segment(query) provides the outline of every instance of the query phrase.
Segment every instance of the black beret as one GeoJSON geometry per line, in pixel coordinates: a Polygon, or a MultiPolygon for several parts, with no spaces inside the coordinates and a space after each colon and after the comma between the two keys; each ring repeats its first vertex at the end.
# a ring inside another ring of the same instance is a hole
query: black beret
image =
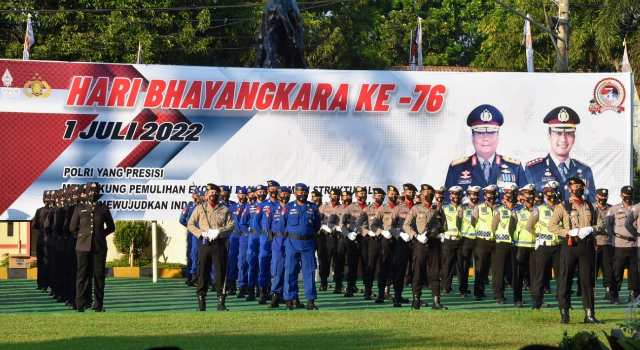
{"type": "Polygon", "coordinates": [[[376,194],[381,194],[385,195],[386,194],[384,190],[380,188],[373,188],[373,193],[376,194]]]}
{"type": "Polygon", "coordinates": [[[330,191],[330,195],[339,195],[341,194],[341,190],[337,188],[332,188],[330,191]]]}
{"type": "Polygon", "coordinates": [[[422,184],[421,186],[421,190],[432,190],[433,192],[434,188],[431,185],[427,184],[422,184]]]}
{"type": "Polygon", "coordinates": [[[387,189],[388,192],[393,191],[398,192],[396,193],[400,193],[400,192],[395,186],[389,185],[387,189]]]}
{"type": "Polygon", "coordinates": [[[351,191],[347,190],[343,191],[342,192],[342,196],[351,196],[354,194],[351,191]]]}
{"type": "Polygon", "coordinates": [[[216,186],[218,185],[212,183],[208,183],[206,186],[206,189],[209,190],[215,190],[219,192],[220,192],[220,190],[219,186],[216,186]]]}
{"type": "Polygon", "coordinates": [[[582,184],[580,185],[585,186],[585,184],[582,179],[575,177],[571,177],[573,178],[569,178],[568,181],[570,185],[578,184],[582,184]]]}
{"type": "Polygon", "coordinates": [[[417,191],[417,188],[412,184],[408,183],[403,185],[404,190],[406,190],[417,191]]]}
{"type": "Polygon", "coordinates": [[[355,190],[355,192],[365,192],[367,191],[366,187],[362,186],[357,186],[355,190]]]}
{"type": "Polygon", "coordinates": [[[602,188],[600,188],[596,190],[596,194],[602,196],[607,196],[608,198],[608,189],[602,188]]]}
{"type": "Polygon", "coordinates": [[[322,195],[319,191],[315,190],[311,192],[312,197],[322,197],[322,195]]]}
{"type": "Polygon", "coordinates": [[[633,195],[633,188],[630,186],[623,186],[621,189],[621,193],[624,194],[629,195],[633,195]]]}

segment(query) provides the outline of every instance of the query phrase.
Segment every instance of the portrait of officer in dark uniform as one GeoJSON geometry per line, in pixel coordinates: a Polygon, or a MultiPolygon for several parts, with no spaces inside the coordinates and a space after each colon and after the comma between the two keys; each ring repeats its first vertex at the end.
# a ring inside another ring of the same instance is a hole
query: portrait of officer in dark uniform
{"type": "Polygon", "coordinates": [[[483,188],[494,183],[499,186],[503,183],[516,183],[519,187],[528,184],[523,169],[518,159],[497,154],[496,152],[499,142],[499,130],[504,121],[503,115],[495,106],[484,104],[472,109],[467,118],[467,125],[471,128],[472,134],[471,138],[476,152],[473,155],[454,160],[450,165],[446,176],[445,187],[450,188],[454,186],[460,186],[464,188],[471,186],[479,186],[483,188]]]}
{"type": "Polygon", "coordinates": [[[557,181],[560,185],[558,189],[565,199],[570,198],[567,179],[574,177],[581,179],[585,184],[584,198],[591,202],[595,202],[596,189],[591,168],[585,163],[570,157],[570,153],[576,138],[576,125],[580,123],[580,116],[572,109],[565,106],[553,108],[545,117],[543,122],[549,125],[547,138],[551,147],[550,151],[545,157],[534,159],[526,163],[525,170],[527,182],[534,183],[540,189],[547,181],[557,181]]]}

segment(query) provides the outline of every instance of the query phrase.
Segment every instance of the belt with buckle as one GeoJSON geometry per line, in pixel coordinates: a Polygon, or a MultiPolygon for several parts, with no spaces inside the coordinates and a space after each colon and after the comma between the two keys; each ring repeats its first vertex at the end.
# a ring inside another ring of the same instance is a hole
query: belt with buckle
{"type": "Polygon", "coordinates": [[[289,233],[288,234],[287,232],[286,237],[291,238],[295,240],[299,240],[303,241],[310,240],[314,239],[313,235],[297,235],[289,233]]]}
{"type": "Polygon", "coordinates": [[[250,233],[255,235],[259,235],[259,233],[252,228],[250,228],[249,231],[250,233]]]}

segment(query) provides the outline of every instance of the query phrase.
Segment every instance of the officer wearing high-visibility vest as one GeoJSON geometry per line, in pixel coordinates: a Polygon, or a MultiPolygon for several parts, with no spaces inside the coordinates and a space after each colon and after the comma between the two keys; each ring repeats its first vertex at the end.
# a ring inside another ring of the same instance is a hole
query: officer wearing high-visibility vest
{"type": "Polygon", "coordinates": [[[416,310],[421,308],[422,281],[427,277],[429,282],[429,287],[433,296],[433,300],[432,309],[441,310],[447,308],[440,303],[440,277],[441,255],[441,243],[439,235],[447,231],[447,222],[443,215],[439,215],[441,209],[433,202],[435,191],[432,186],[423,183],[420,194],[421,202],[412,207],[404,222],[402,228],[414,241],[413,247],[414,269],[414,274],[412,284],[413,300],[412,309],[416,310]]]}
{"type": "Polygon", "coordinates": [[[315,281],[316,264],[314,235],[320,228],[322,223],[318,208],[314,203],[307,201],[309,191],[308,186],[302,183],[296,183],[295,188],[296,200],[286,204],[282,211],[282,215],[280,219],[280,231],[285,233],[285,280],[284,295],[287,310],[293,310],[293,300],[298,293],[298,281],[297,264],[302,264],[303,281],[307,302],[307,310],[318,310],[314,303],[317,296],[315,281]]]}
{"type": "Polygon", "coordinates": [[[450,203],[443,206],[444,218],[447,223],[447,231],[442,234],[442,268],[443,272],[442,291],[443,294],[448,294],[451,288],[454,270],[456,268],[458,275],[458,281],[460,284],[462,268],[459,264],[459,257],[462,248],[461,233],[462,218],[459,214],[461,207],[462,196],[464,191],[462,187],[458,186],[454,186],[449,189],[450,199],[450,203]]]}
{"type": "Polygon", "coordinates": [[[532,297],[532,309],[547,308],[551,306],[543,301],[544,295],[545,274],[548,266],[552,267],[556,282],[556,286],[558,286],[560,257],[560,242],[559,238],[556,234],[549,231],[548,224],[558,202],[557,190],[559,185],[556,181],[550,181],[545,184],[543,188],[545,199],[544,203],[534,208],[532,213],[526,225],[527,229],[533,229],[536,235],[535,250],[535,267],[529,267],[532,271],[533,279],[531,291],[532,297]]]}
{"type": "Polygon", "coordinates": [[[583,306],[585,313],[584,323],[602,324],[594,315],[594,299],[593,294],[595,282],[592,278],[593,274],[593,267],[595,256],[593,232],[603,230],[603,223],[590,202],[583,199],[585,184],[582,179],[576,177],[568,179],[571,198],[557,205],[548,224],[549,231],[566,238],[566,243],[562,243],[561,254],[561,265],[560,278],[558,286],[558,297],[562,325],[570,322],[569,310],[571,306],[571,297],[569,285],[572,272],[579,266],[583,306]]]}
{"type": "Polygon", "coordinates": [[[394,209],[398,203],[399,190],[394,186],[389,185],[387,189],[388,202],[379,207],[371,224],[371,231],[374,231],[380,240],[380,270],[378,276],[378,296],[374,303],[383,304],[385,299],[392,299],[390,292],[390,286],[392,283],[394,276],[393,266],[395,250],[395,241],[391,233],[392,228],[391,223],[392,223],[391,216],[394,209]]]}
{"type": "Polygon", "coordinates": [[[492,262],[492,285],[494,297],[498,304],[505,304],[504,289],[505,289],[504,276],[505,266],[512,256],[513,250],[513,238],[517,223],[516,209],[518,188],[516,184],[512,183],[507,185],[503,189],[503,204],[494,212],[491,229],[494,235],[496,243],[496,253],[495,258],[492,262]]]}
{"type": "Polygon", "coordinates": [[[357,226],[362,227],[362,233],[365,237],[366,251],[366,266],[364,267],[363,278],[363,283],[365,287],[364,300],[372,300],[373,294],[373,284],[379,256],[380,252],[380,235],[376,234],[376,231],[371,229],[371,224],[375,218],[377,213],[383,202],[386,194],[384,190],[380,188],[373,188],[372,190],[374,194],[373,197],[374,201],[365,208],[365,215],[361,215],[357,224],[357,226]]]}
{"type": "Polygon", "coordinates": [[[476,301],[480,301],[486,296],[485,291],[485,284],[484,282],[487,277],[490,264],[493,260],[496,254],[496,244],[495,237],[491,228],[493,220],[494,213],[499,207],[496,203],[498,187],[495,185],[489,185],[483,189],[485,202],[477,205],[474,209],[472,215],[475,220],[476,244],[475,267],[476,271],[474,281],[474,295],[476,301]]]}
{"type": "Polygon", "coordinates": [[[469,271],[475,250],[476,240],[476,219],[473,215],[473,211],[478,204],[481,187],[477,186],[469,186],[467,190],[467,194],[469,202],[459,207],[458,215],[460,220],[461,246],[458,265],[459,269],[458,275],[460,296],[466,298],[470,292],[468,283],[469,275],[469,271]]]}
{"type": "Polygon", "coordinates": [[[532,216],[539,214],[535,210],[535,184],[527,184],[519,191],[523,194],[524,204],[516,210],[517,218],[517,227],[514,236],[515,261],[514,262],[514,306],[518,308],[523,307],[523,299],[522,292],[524,285],[525,273],[530,270],[531,281],[535,278],[535,246],[536,234],[534,229],[527,226],[528,222],[532,216]]]}

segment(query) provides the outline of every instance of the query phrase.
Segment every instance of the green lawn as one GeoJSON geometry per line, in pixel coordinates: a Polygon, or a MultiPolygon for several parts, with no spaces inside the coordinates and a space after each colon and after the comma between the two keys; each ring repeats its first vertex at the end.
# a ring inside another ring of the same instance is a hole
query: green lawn
{"type": "MultiPolygon", "coordinates": [[[[31,280],[0,280],[0,349],[142,349],[154,346],[178,346],[184,349],[237,348],[311,349],[318,348],[345,349],[411,348],[454,349],[472,348],[485,349],[515,349],[533,343],[557,345],[565,329],[570,336],[581,330],[596,330],[604,341],[601,330],[609,331],[623,321],[625,306],[613,306],[602,300],[602,287],[598,289],[596,314],[605,326],[582,325],[583,311],[578,297],[574,298],[575,310],[571,312],[572,322],[569,326],[559,324],[559,313],[552,295],[545,298],[555,307],[544,310],[530,310],[530,296],[525,293],[525,309],[515,309],[512,304],[498,305],[492,300],[478,302],[452,294],[443,296],[443,303],[451,310],[435,311],[427,308],[412,312],[409,306],[394,309],[390,302],[380,305],[364,301],[361,294],[352,299],[322,291],[317,301],[320,310],[315,312],[274,310],[230,296],[227,305],[232,312],[224,313],[215,311],[214,297],[209,302],[209,312],[195,313],[196,304],[195,289],[184,285],[182,279],[161,280],[155,285],[148,279],[109,278],[106,283],[105,314],[87,311],[83,314],[69,311],[62,305],[54,303],[47,295],[35,290],[35,282],[31,280]]],[[[508,301],[512,301],[510,289],[507,293],[508,301]]]]}

